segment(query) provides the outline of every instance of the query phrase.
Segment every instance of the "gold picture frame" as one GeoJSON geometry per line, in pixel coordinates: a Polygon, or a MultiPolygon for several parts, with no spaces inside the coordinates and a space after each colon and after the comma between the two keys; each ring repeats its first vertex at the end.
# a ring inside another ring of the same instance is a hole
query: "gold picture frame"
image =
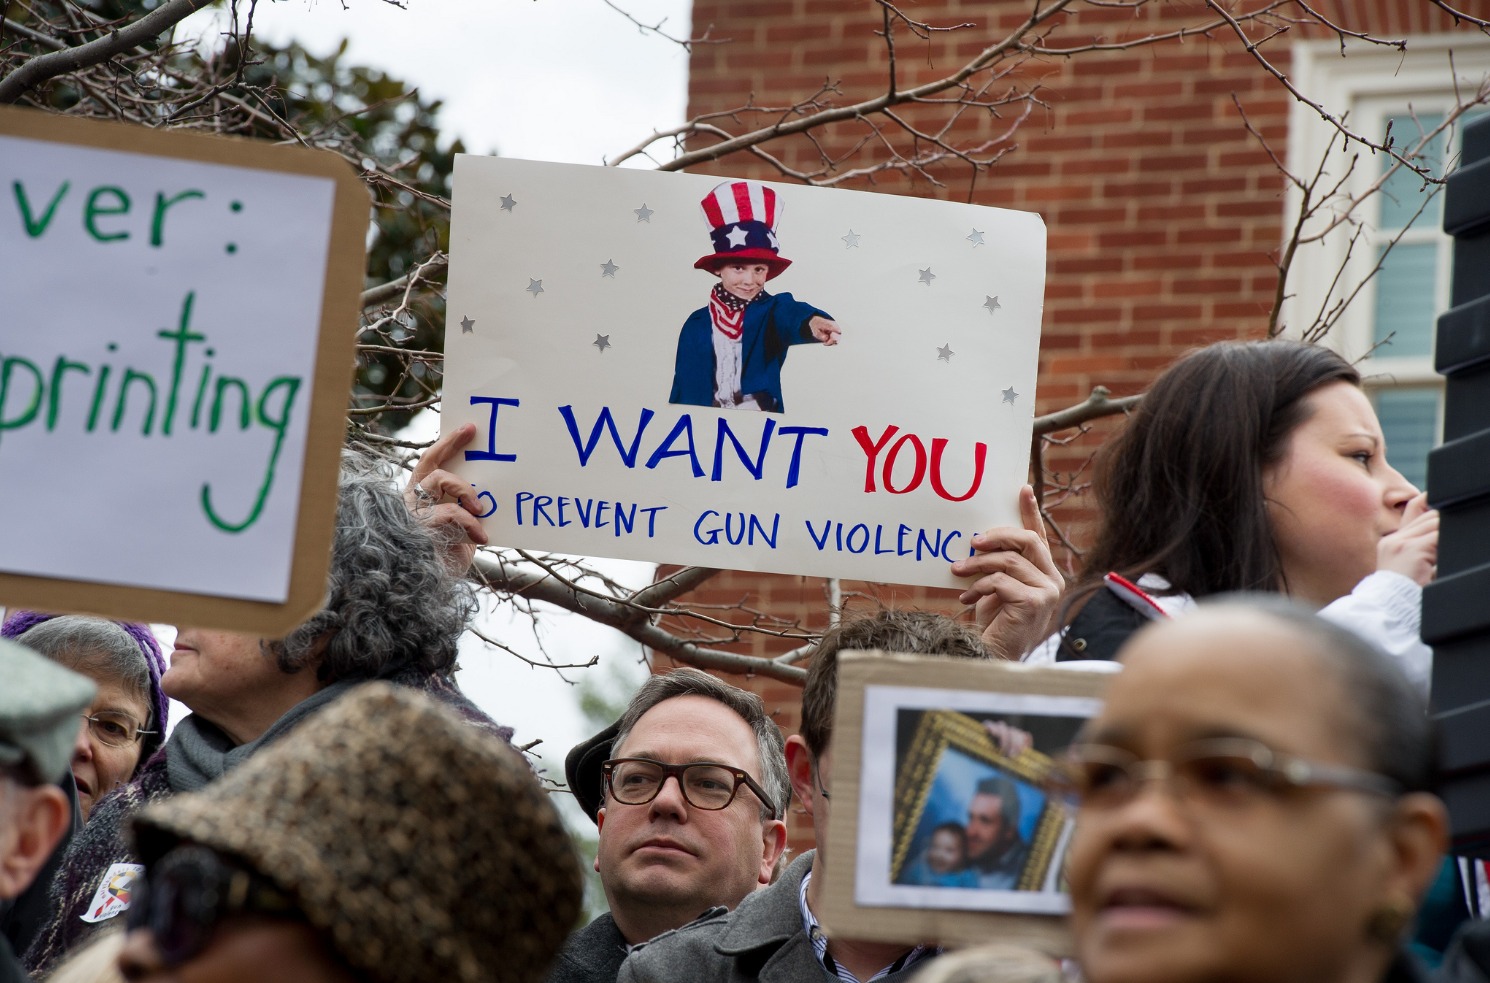
{"type": "MultiPolygon", "coordinates": [[[[946,751],[953,750],[1021,782],[1031,790],[1044,784],[1056,764],[1052,758],[1030,747],[1014,757],[1006,757],[980,721],[962,712],[930,709],[923,714],[897,778],[895,794],[894,833],[891,880],[899,881],[906,866],[917,829],[924,825],[925,812],[936,777],[944,766],[946,751]]],[[[1066,817],[1066,811],[1039,790],[1040,809],[1026,857],[1013,889],[1025,891],[1038,890],[1046,879],[1066,817]]]]}

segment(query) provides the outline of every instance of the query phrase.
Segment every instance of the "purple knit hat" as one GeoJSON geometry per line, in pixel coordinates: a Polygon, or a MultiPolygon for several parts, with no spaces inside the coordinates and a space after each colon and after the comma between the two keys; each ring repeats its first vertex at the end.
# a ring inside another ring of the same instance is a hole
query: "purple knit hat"
{"type": "MultiPolygon", "coordinates": [[[[150,698],[154,712],[152,729],[154,733],[142,737],[142,751],[139,761],[141,765],[150,758],[163,742],[167,723],[169,700],[161,689],[160,680],[168,665],[158,642],[146,624],[116,621],[136,642],[145,658],[150,682],[150,698]]],[[[0,628],[0,637],[13,639],[34,627],[59,615],[17,610],[7,616],[0,628]]]]}

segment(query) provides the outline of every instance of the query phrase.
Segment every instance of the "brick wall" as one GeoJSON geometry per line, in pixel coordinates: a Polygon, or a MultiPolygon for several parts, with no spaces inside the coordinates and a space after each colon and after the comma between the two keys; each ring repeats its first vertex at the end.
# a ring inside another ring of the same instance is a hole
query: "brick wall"
{"type": "MultiPolygon", "coordinates": [[[[1008,84],[1039,84],[1039,100],[1009,141],[1009,152],[986,174],[974,178],[965,165],[938,165],[932,173],[944,186],[894,173],[876,178],[875,191],[964,200],[1039,212],[1049,228],[1048,265],[1037,412],[1049,412],[1082,400],[1098,384],[1120,395],[1139,391],[1182,350],[1221,339],[1261,336],[1278,282],[1270,253],[1283,239],[1284,180],[1243,122],[1242,113],[1281,158],[1286,152],[1290,96],[1222,26],[1209,34],[1127,51],[1089,51],[1073,57],[1040,57],[1011,70],[1008,84]]],[[[749,104],[779,111],[741,115],[745,124],[762,125],[832,80],[839,90],[824,97],[840,105],[883,92],[887,65],[879,7],[865,0],[695,0],[694,31],[728,43],[696,45],[691,60],[690,114],[717,113],[749,104]]],[[[948,73],[1028,15],[1030,0],[926,0],[900,8],[931,25],[971,24],[967,30],[935,33],[925,42],[898,30],[897,61],[901,89],[948,73]]],[[[1172,2],[1132,9],[1082,6],[1049,33],[1051,46],[1112,42],[1176,30],[1208,20],[1201,4],[1172,2]]],[[[709,603],[737,604],[820,629],[826,619],[820,580],[732,573],[712,580],[696,597],[709,603]]],[[[1420,0],[1331,0],[1315,5],[1324,15],[1390,37],[1456,30],[1451,18],[1420,0]]],[[[1091,452],[1114,425],[1106,421],[1069,446],[1048,452],[1047,465],[1059,472],[1084,474],[1091,452]]],[[[964,146],[997,139],[1009,129],[1009,119],[968,113],[954,130],[964,146]]],[[[880,587],[864,591],[889,603],[955,609],[950,593],[880,587]]],[[[769,164],[739,153],[698,170],[734,176],[780,179],[769,164]]],[[[866,131],[853,122],[833,125],[818,138],[829,156],[850,155],[866,131]]],[[[793,169],[817,167],[818,149],[803,137],[773,143],[772,152],[793,169]]],[[[795,692],[774,682],[757,685],[789,734],[796,726],[795,692]]],[[[1324,36],[1323,30],[1297,25],[1262,49],[1279,71],[1288,73],[1290,39],[1324,36]]],[[[1090,532],[1091,510],[1081,498],[1057,510],[1065,529],[1081,544],[1090,532]]],[[[740,647],[761,655],[791,648],[751,635],[740,647]]],[[[944,113],[910,109],[904,115],[914,125],[939,126],[944,113]]],[[[851,167],[867,164],[872,146],[854,156],[851,167]]],[[[795,848],[811,841],[794,829],[795,848]]]]}

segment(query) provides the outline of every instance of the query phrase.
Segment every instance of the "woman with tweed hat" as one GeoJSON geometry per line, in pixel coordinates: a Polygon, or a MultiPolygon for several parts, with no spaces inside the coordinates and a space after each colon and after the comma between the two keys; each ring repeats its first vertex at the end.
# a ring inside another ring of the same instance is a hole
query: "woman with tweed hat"
{"type": "Polygon", "coordinates": [[[421,694],[379,682],[359,687],[303,723],[295,741],[281,742],[208,788],[150,806],[134,820],[135,837],[147,868],[145,888],[128,913],[130,929],[119,964],[130,981],[352,981],[396,983],[540,980],[578,913],[582,889],[578,861],[556,811],[524,762],[510,749],[421,694]]]}
{"type": "Polygon", "coordinates": [[[27,967],[38,976],[129,907],[131,883],[142,870],[124,832],[127,820],[145,804],[204,787],[295,729],[304,718],[366,680],[381,679],[425,691],[448,704],[475,725],[505,739],[511,736],[460,694],[453,679],[458,639],[475,607],[471,590],[445,563],[445,542],[410,513],[385,471],[361,456],[349,456],[343,467],[325,606],[284,638],[274,640],[188,627],[179,628],[170,668],[162,678],[163,691],[192,710],[134,780],[105,797],[70,847],[50,894],[52,917],[24,957],[27,967]]]}

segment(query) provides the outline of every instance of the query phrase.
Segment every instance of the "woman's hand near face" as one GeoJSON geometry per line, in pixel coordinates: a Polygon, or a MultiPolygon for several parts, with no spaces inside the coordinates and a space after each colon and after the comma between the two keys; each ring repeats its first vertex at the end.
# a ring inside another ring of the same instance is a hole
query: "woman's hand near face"
{"type": "Polygon", "coordinates": [[[489,542],[478,517],[482,508],[470,484],[442,468],[476,436],[476,426],[466,424],[440,437],[426,450],[413,470],[404,491],[405,502],[414,515],[435,529],[454,526],[460,531],[458,538],[447,547],[447,565],[455,574],[464,574],[473,560],[478,547],[489,542]]]}
{"type": "Polygon", "coordinates": [[[1408,577],[1421,586],[1425,586],[1433,580],[1436,572],[1439,525],[1439,512],[1428,507],[1426,491],[1412,498],[1405,507],[1400,527],[1397,531],[1381,538],[1377,551],[1378,558],[1377,569],[1395,572],[1408,577]]]}
{"type": "Polygon", "coordinates": [[[1032,489],[1026,485],[1020,491],[1020,513],[1023,528],[995,527],[973,538],[974,555],[954,562],[952,569],[955,576],[977,578],[960,596],[961,603],[975,605],[975,619],[982,634],[983,644],[997,657],[1017,661],[1050,633],[1065,582],[1051,555],[1039,509],[1032,489]]]}

